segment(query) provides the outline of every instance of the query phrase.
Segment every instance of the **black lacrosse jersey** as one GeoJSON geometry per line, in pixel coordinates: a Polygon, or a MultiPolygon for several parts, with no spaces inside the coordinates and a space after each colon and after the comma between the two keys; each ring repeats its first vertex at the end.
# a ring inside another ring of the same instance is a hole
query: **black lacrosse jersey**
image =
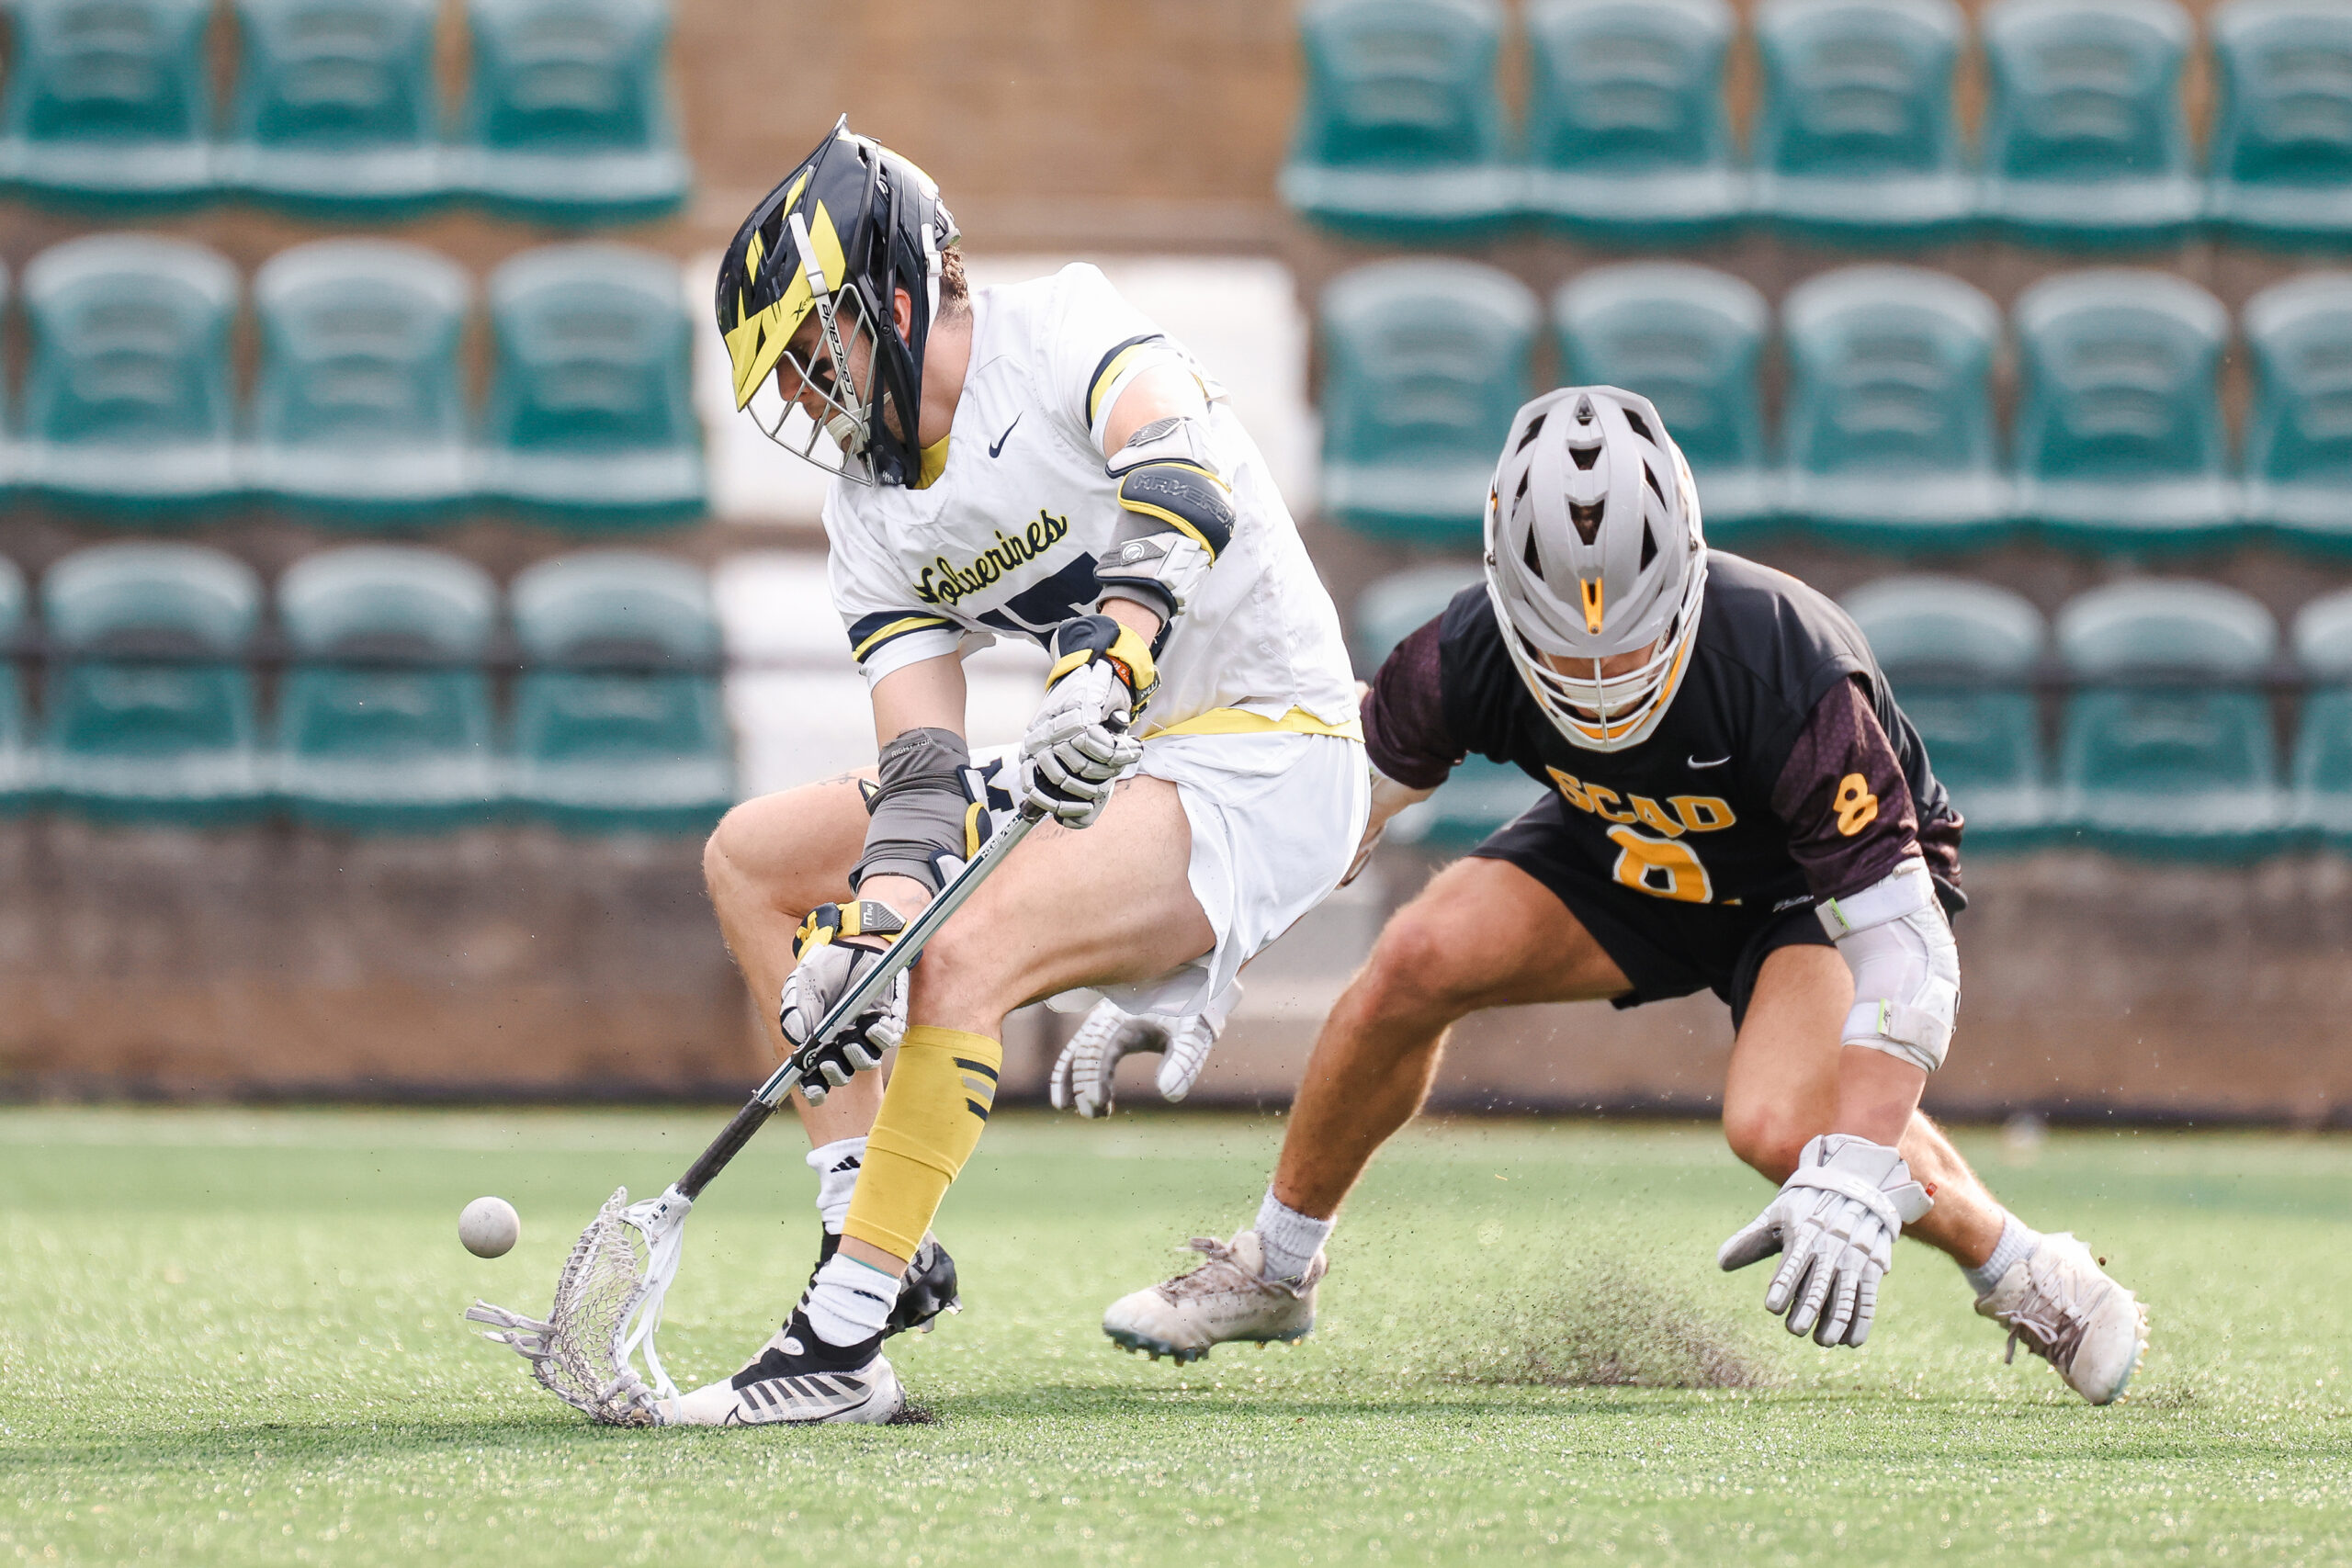
{"type": "Polygon", "coordinates": [[[1931,771],[1921,739],[1896,705],[1859,627],[1830,600],[1796,579],[1733,555],[1711,550],[1699,626],[1681,682],[1657,729],[1639,745],[1611,753],[1576,748],[1549,721],[1513,665],[1484,586],[1460,592],[1439,619],[1400,646],[1376,681],[1366,720],[1374,761],[1401,782],[1424,788],[1465,750],[1519,767],[1566,801],[1564,854],[1585,864],[1593,879],[1673,902],[1775,910],[1859,891],[1911,854],[1923,852],[1949,907],[1957,908],[1959,818],[1931,771]]]}

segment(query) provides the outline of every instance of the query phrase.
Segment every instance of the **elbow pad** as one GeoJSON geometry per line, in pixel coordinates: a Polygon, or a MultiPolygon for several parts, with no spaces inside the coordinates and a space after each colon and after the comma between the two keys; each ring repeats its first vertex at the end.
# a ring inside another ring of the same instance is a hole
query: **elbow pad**
{"type": "Polygon", "coordinates": [[[877,787],[866,799],[870,820],[862,854],[850,877],[853,891],[869,875],[890,874],[910,877],[936,894],[952,867],[942,863],[969,858],[971,823],[978,811],[967,790],[964,775],[971,761],[966,740],[951,729],[930,728],[905,731],[880,749],[877,787]]]}
{"type": "Polygon", "coordinates": [[[1842,1043],[1883,1051],[1933,1073],[1943,1063],[1955,1021],[1960,991],[1957,948],[1923,859],[1912,858],[1872,886],[1850,897],[1824,900],[1815,912],[1854,976],[1855,999],[1843,1029],[1842,1043]]]}
{"type": "Polygon", "coordinates": [[[1144,424],[1110,460],[1106,470],[1117,482],[1122,516],[1111,547],[1095,567],[1102,594],[1130,597],[1157,610],[1167,623],[1184,608],[1207,571],[1230,541],[1236,517],[1229,489],[1210,453],[1205,423],[1191,416],[1172,416],[1144,424]]]}

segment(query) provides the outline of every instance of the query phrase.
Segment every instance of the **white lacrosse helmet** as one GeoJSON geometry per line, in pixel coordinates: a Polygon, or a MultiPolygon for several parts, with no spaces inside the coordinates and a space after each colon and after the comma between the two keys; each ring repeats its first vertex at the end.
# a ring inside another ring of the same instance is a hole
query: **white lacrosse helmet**
{"type": "Polygon", "coordinates": [[[1617,751],[1641,743],[1657,728],[1679,686],[1700,615],[1707,563],[1699,507],[1688,466],[1649,400],[1611,386],[1556,389],[1524,405],[1516,415],[1493,481],[1485,520],[1485,571],[1488,593],[1512,661],[1553,724],[1572,744],[1591,751],[1617,751]],[[1651,654],[1635,671],[1603,679],[1600,661],[1649,648],[1651,654]],[[1547,654],[1578,674],[1553,667],[1547,654]]]}

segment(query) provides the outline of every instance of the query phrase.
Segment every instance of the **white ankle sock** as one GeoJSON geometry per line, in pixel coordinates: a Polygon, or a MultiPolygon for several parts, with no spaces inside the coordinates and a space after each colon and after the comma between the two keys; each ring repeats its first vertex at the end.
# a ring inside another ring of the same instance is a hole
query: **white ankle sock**
{"type": "Polygon", "coordinates": [[[838,1253],[820,1267],[802,1304],[811,1327],[820,1339],[836,1346],[855,1345],[878,1334],[887,1322],[898,1294],[898,1281],[890,1273],[838,1253]]]}
{"type": "Polygon", "coordinates": [[[811,1150],[806,1157],[807,1164],[819,1174],[820,1185],[816,1201],[825,1233],[838,1235],[842,1231],[852,1200],[866,1142],[864,1136],[835,1141],[811,1150]]]}
{"type": "Polygon", "coordinates": [[[1992,1292],[2011,1267],[2030,1256],[2042,1240],[2041,1235],[2027,1227],[2013,1213],[2005,1216],[2004,1228],[1995,1248],[1984,1264],[1976,1268],[1963,1268],[1963,1274],[1975,1295],[1981,1299],[1992,1292]]]}
{"type": "Polygon", "coordinates": [[[1260,1237],[1264,1253],[1263,1278],[1287,1280],[1303,1274],[1323,1245],[1336,1224],[1334,1219],[1316,1219],[1288,1208],[1268,1189],[1254,1226],[1260,1237]]]}

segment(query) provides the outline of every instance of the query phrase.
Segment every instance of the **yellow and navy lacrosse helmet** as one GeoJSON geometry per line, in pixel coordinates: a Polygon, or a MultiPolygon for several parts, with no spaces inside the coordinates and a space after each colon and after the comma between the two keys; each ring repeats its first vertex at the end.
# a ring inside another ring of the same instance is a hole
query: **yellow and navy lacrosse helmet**
{"type": "Polygon", "coordinates": [[[943,253],[959,235],[933,182],[910,162],[848,129],[845,114],[820,145],[752,209],[721,260],[716,288],[717,321],[729,351],[736,407],[750,411],[773,440],[830,469],[815,449],[820,435],[830,435],[842,457],[840,472],[868,483],[906,484],[918,473],[917,431],[923,346],[938,307],[943,253]],[[823,411],[819,420],[791,421],[794,406],[776,387],[778,366],[785,367],[796,397],[812,393],[823,411]],[[892,306],[898,289],[907,290],[912,306],[909,331],[899,333],[892,306]],[[813,315],[820,329],[801,354],[789,346],[813,315]],[[861,372],[856,342],[862,335],[871,345],[861,372]]]}

